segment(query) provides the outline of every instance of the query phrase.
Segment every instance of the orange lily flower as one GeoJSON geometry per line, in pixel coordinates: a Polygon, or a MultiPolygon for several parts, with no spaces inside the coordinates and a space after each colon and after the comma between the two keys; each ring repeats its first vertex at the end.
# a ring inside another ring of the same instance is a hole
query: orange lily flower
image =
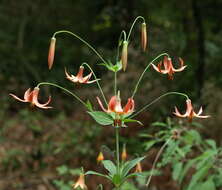
{"type": "Polygon", "coordinates": [[[39,103],[38,98],[39,92],[39,88],[37,87],[36,86],[32,92],[30,88],[27,90],[26,91],[24,94],[24,99],[20,99],[20,98],[13,94],[8,94],[10,95],[17,100],[23,102],[29,102],[32,104],[30,105],[36,106],[43,109],[48,109],[53,107],[46,106],[50,103],[51,99],[51,96],[49,96],[49,98],[47,102],[43,104],[39,103]]]}
{"type": "Polygon", "coordinates": [[[161,73],[164,74],[168,74],[168,78],[171,80],[173,79],[173,75],[175,72],[179,72],[183,71],[186,67],[186,64],[184,67],[184,63],[182,59],[180,58],[179,57],[180,67],[181,68],[175,69],[173,66],[171,58],[165,56],[162,64],[162,60],[157,66],[153,64],[151,64],[156,71],[161,73]],[[165,69],[161,69],[163,64],[164,68],[165,69]]]}
{"type": "Polygon", "coordinates": [[[121,115],[132,113],[134,110],[134,100],[132,98],[128,98],[127,104],[122,109],[121,100],[118,96],[112,96],[110,100],[108,105],[108,109],[107,110],[104,108],[102,103],[100,99],[97,96],[97,100],[100,106],[104,112],[109,113],[115,113],[121,115]]]}
{"type": "Polygon", "coordinates": [[[84,174],[80,174],[80,175],[76,183],[72,185],[73,189],[75,189],[79,187],[82,189],[87,189],[87,187],[85,183],[84,174]]]}
{"type": "Polygon", "coordinates": [[[181,114],[178,110],[176,106],[175,108],[175,112],[172,113],[179,117],[188,117],[189,121],[192,121],[193,116],[194,117],[201,118],[207,118],[211,116],[207,115],[205,116],[201,115],[203,111],[202,106],[200,109],[198,113],[196,113],[194,112],[192,104],[190,99],[187,99],[186,102],[187,108],[185,114],[181,114]]]}
{"type": "Polygon", "coordinates": [[[85,83],[87,84],[92,83],[98,81],[96,80],[89,81],[90,77],[91,79],[92,73],[92,72],[88,75],[84,77],[83,76],[84,66],[80,66],[78,74],[76,76],[68,74],[68,72],[67,72],[65,68],[65,70],[66,78],[71,81],[75,83],[85,83]]]}

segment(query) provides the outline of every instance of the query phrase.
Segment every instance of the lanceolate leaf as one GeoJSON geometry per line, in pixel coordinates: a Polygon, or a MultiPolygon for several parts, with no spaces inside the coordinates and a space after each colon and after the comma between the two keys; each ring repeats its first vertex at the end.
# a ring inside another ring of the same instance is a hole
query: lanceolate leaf
{"type": "Polygon", "coordinates": [[[94,171],[88,171],[84,174],[87,175],[95,175],[107,178],[111,180],[112,179],[108,176],[94,171]]]}
{"type": "Polygon", "coordinates": [[[103,162],[102,160],[102,163],[107,170],[108,170],[112,177],[115,173],[116,175],[116,167],[112,161],[108,160],[104,160],[103,162]]]}
{"type": "Polygon", "coordinates": [[[91,111],[93,112],[88,112],[98,124],[105,125],[109,125],[113,124],[113,120],[111,116],[110,116],[104,112],[98,111],[91,111]]]}
{"type": "Polygon", "coordinates": [[[126,123],[135,122],[141,125],[143,125],[143,123],[138,120],[130,119],[124,119],[123,121],[126,123]]]}
{"type": "Polygon", "coordinates": [[[129,161],[124,164],[122,168],[122,172],[121,172],[123,177],[127,176],[128,172],[134,167],[136,166],[136,164],[143,160],[145,157],[144,155],[144,157],[140,157],[133,160],[129,161]]]}

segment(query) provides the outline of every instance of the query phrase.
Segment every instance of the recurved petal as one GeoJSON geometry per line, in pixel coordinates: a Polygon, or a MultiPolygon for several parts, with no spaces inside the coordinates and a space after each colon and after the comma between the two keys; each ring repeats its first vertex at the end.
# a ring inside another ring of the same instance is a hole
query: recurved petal
{"type": "Polygon", "coordinates": [[[181,114],[178,110],[176,106],[175,107],[175,112],[173,112],[173,114],[179,117],[187,117],[187,116],[186,112],[185,114],[181,114]]]}
{"type": "Polygon", "coordinates": [[[15,99],[22,102],[27,102],[29,101],[21,99],[15,95],[10,93],[9,95],[13,97],[15,99]]]}
{"type": "Polygon", "coordinates": [[[24,100],[28,101],[30,98],[31,92],[32,94],[30,87],[29,89],[25,91],[24,96],[24,100]]]}
{"type": "Polygon", "coordinates": [[[135,104],[133,99],[131,98],[129,98],[127,103],[123,109],[123,112],[126,114],[134,111],[135,104]]]}
{"type": "Polygon", "coordinates": [[[152,64],[151,64],[155,71],[156,70],[157,72],[161,72],[161,69],[159,69],[159,64],[160,64],[159,62],[158,67],[156,65],[152,64]]]}
{"type": "Polygon", "coordinates": [[[32,103],[38,107],[44,109],[48,109],[53,107],[47,106],[50,102],[51,100],[51,96],[49,96],[49,98],[47,102],[43,104],[39,103],[38,99],[39,89],[40,88],[35,87],[33,91],[33,102],[32,103]]]}
{"type": "MultiPolygon", "coordinates": [[[[81,79],[80,78],[80,83],[89,83],[90,82],[89,79],[90,79],[92,75],[92,71],[91,73],[81,79]]],[[[92,82],[91,81],[91,83],[92,83],[92,82]]]]}
{"type": "Polygon", "coordinates": [[[80,66],[78,73],[76,76],[80,81],[81,79],[82,81],[83,77],[84,66],[80,66]]]}
{"type": "Polygon", "coordinates": [[[172,67],[174,72],[180,72],[184,70],[187,66],[186,64],[184,67],[184,62],[182,58],[179,58],[180,66],[180,68],[176,69],[173,67],[172,67]]]}
{"type": "Polygon", "coordinates": [[[97,100],[101,108],[104,112],[108,112],[109,111],[105,109],[100,99],[98,98],[100,97],[96,97],[97,100]]]}

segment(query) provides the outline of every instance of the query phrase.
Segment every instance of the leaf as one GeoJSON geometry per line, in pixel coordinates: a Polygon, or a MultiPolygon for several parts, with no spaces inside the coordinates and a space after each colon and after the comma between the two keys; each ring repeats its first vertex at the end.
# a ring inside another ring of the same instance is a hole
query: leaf
{"type": "Polygon", "coordinates": [[[199,185],[197,189],[200,188],[198,189],[205,190],[216,190],[216,188],[212,178],[209,179],[205,182],[200,185],[199,185]]]}
{"type": "Polygon", "coordinates": [[[132,119],[124,119],[123,121],[126,123],[135,122],[141,125],[143,125],[143,123],[138,120],[132,119]]]}
{"type": "Polygon", "coordinates": [[[105,125],[109,125],[113,124],[113,120],[111,116],[110,116],[104,112],[98,111],[94,111],[92,112],[88,112],[98,124],[105,125]]]}
{"type": "Polygon", "coordinates": [[[150,149],[157,141],[155,140],[151,140],[143,144],[144,147],[146,151],[150,149]]]}
{"type": "Polygon", "coordinates": [[[65,165],[63,165],[56,168],[56,169],[59,175],[63,175],[68,173],[69,170],[67,166],[65,165]]]}
{"type": "Polygon", "coordinates": [[[86,106],[89,111],[93,111],[93,108],[91,102],[88,100],[87,99],[86,106]]]}
{"type": "Polygon", "coordinates": [[[84,174],[87,175],[95,175],[107,178],[110,180],[112,179],[108,176],[103,174],[102,174],[98,172],[92,171],[88,171],[84,174]]]}
{"type": "Polygon", "coordinates": [[[136,164],[143,160],[145,157],[144,155],[144,157],[140,157],[133,160],[129,161],[124,164],[122,168],[122,172],[121,172],[123,177],[125,177],[132,168],[136,166],[136,164]]]}
{"type": "Polygon", "coordinates": [[[172,175],[174,180],[177,181],[181,172],[183,165],[181,162],[179,162],[173,165],[173,171],[172,175]]]}
{"type": "Polygon", "coordinates": [[[161,122],[154,122],[153,124],[152,122],[152,126],[153,126],[156,127],[154,126],[163,127],[167,127],[169,126],[165,123],[161,122]]]}
{"type": "Polygon", "coordinates": [[[188,190],[192,190],[192,189],[197,183],[198,182],[201,180],[208,174],[209,170],[212,166],[212,164],[208,164],[206,165],[199,170],[193,175],[190,183],[187,189],[188,190]]]}
{"type": "Polygon", "coordinates": [[[217,143],[213,140],[211,139],[207,139],[209,140],[206,140],[206,143],[210,146],[211,146],[212,149],[216,150],[217,149],[216,144],[217,143]]]}
{"type": "Polygon", "coordinates": [[[111,175],[112,176],[117,173],[116,171],[116,167],[112,161],[108,160],[103,160],[105,161],[102,161],[103,166],[108,170],[111,175]]]}

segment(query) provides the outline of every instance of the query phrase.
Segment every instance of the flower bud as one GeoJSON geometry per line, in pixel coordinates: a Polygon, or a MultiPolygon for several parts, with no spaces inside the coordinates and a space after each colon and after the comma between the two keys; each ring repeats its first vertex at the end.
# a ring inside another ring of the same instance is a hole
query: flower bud
{"type": "Polygon", "coordinates": [[[125,145],[124,144],[123,150],[121,156],[122,161],[125,161],[127,158],[127,154],[125,145]]]}
{"type": "Polygon", "coordinates": [[[143,51],[147,50],[146,49],[147,43],[147,35],[146,24],[144,21],[141,26],[141,46],[143,51]]]}
{"type": "Polygon", "coordinates": [[[128,52],[128,43],[125,39],[125,41],[123,41],[122,54],[121,58],[123,69],[123,71],[125,71],[127,66],[127,62],[128,52]]]}
{"type": "Polygon", "coordinates": [[[56,38],[54,37],[52,37],[51,40],[49,49],[48,58],[48,65],[49,69],[51,69],[54,61],[55,47],[56,42],[56,38]]]}
{"type": "Polygon", "coordinates": [[[141,173],[142,171],[142,167],[140,162],[138,163],[137,163],[135,171],[137,173],[141,173]]]}
{"type": "Polygon", "coordinates": [[[97,158],[97,163],[98,163],[104,160],[104,157],[102,152],[100,152],[97,158]]]}

